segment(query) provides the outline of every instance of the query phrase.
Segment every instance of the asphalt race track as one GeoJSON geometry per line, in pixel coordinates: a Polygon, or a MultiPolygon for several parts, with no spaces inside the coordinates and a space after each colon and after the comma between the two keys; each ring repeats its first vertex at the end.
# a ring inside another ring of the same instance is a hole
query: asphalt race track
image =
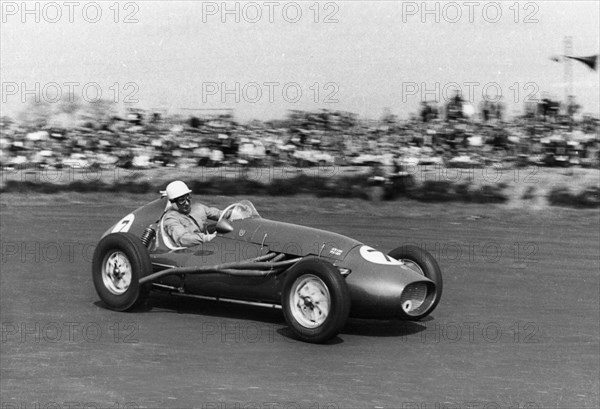
{"type": "MultiPolygon", "coordinates": [[[[436,255],[444,274],[444,296],[431,317],[422,322],[350,320],[341,334],[327,345],[311,345],[289,338],[281,311],[159,295],[151,298],[149,307],[137,313],[115,313],[101,306],[92,284],[90,260],[97,240],[108,226],[147,199],[143,196],[106,200],[94,195],[62,196],[3,195],[1,211],[2,260],[1,267],[1,408],[188,407],[213,408],[468,408],[597,408],[599,404],[599,257],[599,212],[548,208],[537,212],[477,205],[455,210],[408,202],[393,204],[329,200],[299,199],[292,205],[266,198],[253,200],[264,217],[334,230],[386,251],[406,241],[421,245],[436,255]]],[[[219,207],[235,199],[218,198],[219,207]]]]}

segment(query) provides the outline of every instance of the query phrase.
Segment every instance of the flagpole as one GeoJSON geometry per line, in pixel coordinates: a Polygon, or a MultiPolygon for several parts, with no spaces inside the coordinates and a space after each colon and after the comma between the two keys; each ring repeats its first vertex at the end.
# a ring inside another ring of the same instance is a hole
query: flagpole
{"type": "MultiPolygon", "coordinates": [[[[570,58],[563,58],[564,66],[564,90],[565,94],[564,99],[565,104],[568,103],[569,96],[573,94],[573,81],[572,62],[570,58]]],[[[573,45],[571,36],[565,36],[564,41],[564,56],[573,56],[573,45]]]]}

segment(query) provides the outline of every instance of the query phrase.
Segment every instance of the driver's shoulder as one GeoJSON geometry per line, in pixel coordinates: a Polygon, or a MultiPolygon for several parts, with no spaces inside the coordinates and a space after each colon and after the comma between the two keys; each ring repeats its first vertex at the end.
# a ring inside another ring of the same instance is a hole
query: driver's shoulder
{"type": "Polygon", "coordinates": [[[208,206],[201,204],[192,205],[192,206],[190,210],[190,215],[196,219],[206,219],[208,214],[210,213],[210,209],[208,206]]]}
{"type": "Polygon", "coordinates": [[[162,220],[166,222],[171,221],[179,221],[186,218],[186,216],[180,212],[175,209],[167,209],[169,210],[165,211],[162,217],[162,220]]]}

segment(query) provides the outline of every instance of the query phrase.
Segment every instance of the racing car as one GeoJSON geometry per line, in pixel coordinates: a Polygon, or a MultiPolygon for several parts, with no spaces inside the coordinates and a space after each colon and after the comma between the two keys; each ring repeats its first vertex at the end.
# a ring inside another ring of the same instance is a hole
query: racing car
{"type": "Polygon", "coordinates": [[[177,247],[164,229],[162,217],[172,204],[165,197],[161,197],[126,215],[105,232],[95,250],[92,262],[92,277],[97,294],[108,308],[119,311],[133,310],[147,302],[151,291],[162,291],[170,294],[281,308],[293,336],[305,342],[324,343],[341,331],[349,317],[418,320],[428,316],[436,308],[442,293],[442,273],[433,255],[416,246],[402,245],[386,254],[356,240],[333,232],[262,218],[250,201],[244,200],[226,206],[217,222],[208,226],[209,232],[217,232],[211,241],[192,247],[177,247]]]}

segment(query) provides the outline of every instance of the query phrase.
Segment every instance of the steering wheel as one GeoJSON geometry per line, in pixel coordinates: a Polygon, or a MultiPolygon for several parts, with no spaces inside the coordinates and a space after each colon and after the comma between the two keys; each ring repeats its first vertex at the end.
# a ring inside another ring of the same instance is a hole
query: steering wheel
{"type": "Polygon", "coordinates": [[[244,205],[238,202],[237,202],[227,206],[222,212],[217,222],[217,223],[224,219],[228,212],[229,212],[229,216],[227,216],[227,218],[228,220],[231,216],[231,212],[235,207],[239,205],[243,206],[244,205]]]}

